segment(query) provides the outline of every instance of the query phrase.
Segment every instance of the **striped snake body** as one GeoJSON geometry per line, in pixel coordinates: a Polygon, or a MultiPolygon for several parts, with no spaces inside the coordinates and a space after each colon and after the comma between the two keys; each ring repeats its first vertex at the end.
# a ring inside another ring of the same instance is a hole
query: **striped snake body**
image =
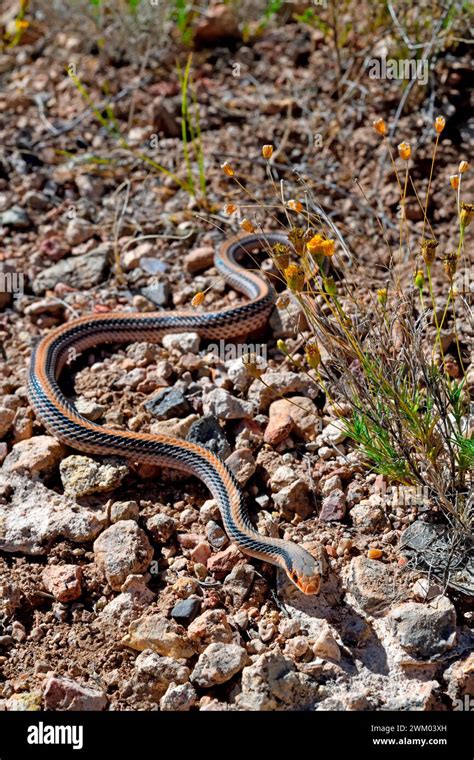
{"type": "Polygon", "coordinates": [[[160,342],[165,334],[189,331],[198,332],[204,339],[230,339],[239,337],[266,324],[275,299],[275,292],[270,283],[239,265],[237,257],[242,250],[263,248],[266,243],[286,242],[286,237],[277,233],[267,233],[264,239],[256,235],[238,237],[224,243],[215,257],[215,264],[227,283],[247,296],[250,300],[243,305],[209,313],[184,312],[116,313],[87,315],[66,323],[48,333],[35,348],[30,365],[28,380],[28,396],[37,416],[50,433],[74,449],[98,455],[116,455],[131,460],[172,468],[198,477],[208,487],[219,506],[228,537],[246,554],[282,567],[296,586],[306,594],[319,593],[321,564],[301,547],[289,541],[264,536],[257,532],[251,523],[241,490],[232,472],[220,458],[204,447],[189,441],[176,439],[171,436],[112,430],[97,424],[80,415],[61,390],[58,382],[62,370],[70,356],[104,343],[160,342]]]}

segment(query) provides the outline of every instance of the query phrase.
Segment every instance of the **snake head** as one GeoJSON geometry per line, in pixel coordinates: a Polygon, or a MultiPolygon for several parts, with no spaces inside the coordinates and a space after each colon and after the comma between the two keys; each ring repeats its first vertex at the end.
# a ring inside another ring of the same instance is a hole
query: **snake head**
{"type": "Polygon", "coordinates": [[[293,544],[285,559],[286,571],[289,578],[296,587],[306,595],[314,595],[319,593],[321,581],[322,569],[321,562],[317,560],[307,551],[301,547],[293,544]]]}

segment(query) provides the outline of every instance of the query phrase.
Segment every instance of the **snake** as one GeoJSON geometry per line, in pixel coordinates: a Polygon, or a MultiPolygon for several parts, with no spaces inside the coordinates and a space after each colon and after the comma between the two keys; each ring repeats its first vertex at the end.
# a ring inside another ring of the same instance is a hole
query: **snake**
{"type": "Polygon", "coordinates": [[[246,555],[282,568],[294,586],[307,595],[318,594],[320,587],[322,570],[321,562],[300,545],[280,538],[263,535],[253,526],[243,492],[233,472],[219,456],[204,446],[168,435],[111,429],[82,416],[60,388],[60,376],[66,365],[85,351],[100,344],[141,342],[160,343],[165,335],[171,333],[196,332],[204,339],[236,339],[265,326],[275,303],[276,292],[271,282],[240,263],[243,252],[268,250],[270,244],[288,242],[283,232],[238,235],[222,243],[214,255],[214,265],[227,284],[248,298],[243,304],[206,312],[195,311],[101,312],[79,316],[47,332],[33,348],[28,374],[27,389],[30,403],[38,419],[50,434],[73,449],[95,455],[118,456],[128,461],[144,463],[177,470],[200,479],[210,491],[220,510],[224,527],[229,539],[246,555]]]}

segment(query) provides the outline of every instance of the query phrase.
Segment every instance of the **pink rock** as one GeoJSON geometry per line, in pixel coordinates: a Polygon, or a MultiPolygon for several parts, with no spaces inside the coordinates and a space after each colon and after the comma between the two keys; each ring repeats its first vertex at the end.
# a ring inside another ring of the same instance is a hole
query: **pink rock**
{"type": "Polygon", "coordinates": [[[199,543],[203,541],[204,536],[196,533],[180,533],[177,537],[178,542],[183,548],[188,549],[194,549],[199,543]]]}
{"type": "Polygon", "coordinates": [[[194,562],[206,565],[208,560],[211,556],[212,552],[210,545],[206,541],[202,541],[194,548],[191,554],[191,558],[194,562]]]}
{"type": "Polygon", "coordinates": [[[209,558],[207,565],[207,569],[218,579],[225,577],[232,569],[238,561],[243,559],[244,556],[235,544],[232,544],[224,550],[215,554],[209,558]]]}
{"type": "Polygon", "coordinates": [[[52,234],[43,240],[40,245],[40,253],[54,261],[58,261],[64,257],[70,250],[70,248],[58,234],[52,234]]]}
{"type": "Polygon", "coordinates": [[[83,685],[69,678],[58,676],[51,676],[46,680],[43,689],[44,708],[51,710],[58,710],[99,711],[104,710],[107,705],[107,697],[103,691],[83,685]]]}
{"type": "Polygon", "coordinates": [[[186,255],[184,259],[185,267],[188,272],[193,273],[204,270],[213,265],[214,261],[214,248],[210,246],[203,246],[192,251],[186,255]]]}
{"type": "Polygon", "coordinates": [[[387,477],[382,474],[378,474],[375,479],[373,489],[374,493],[385,493],[387,488],[387,477]]]}
{"type": "Polygon", "coordinates": [[[3,463],[3,462],[7,455],[8,451],[7,443],[2,441],[1,443],[0,441],[0,464],[3,463]]]}
{"type": "Polygon", "coordinates": [[[272,413],[272,407],[270,407],[270,419],[264,434],[264,441],[271,445],[276,445],[286,439],[291,433],[293,426],[293,421],[290,415],[286,412],[272,413]]]}
{"type": "Polygon", "coordinates": [[[324,521],[339,521],[344,518],[346,511],[346,498],[344,492],[336,488],[332,493],[323,500],[322,507],[319,518],[324,521]]]}
{"type": "Polygon", "coordinates": [[[303,396],[294,396],[290,399],[278,399],[272,402],[269,408],[269,423],[265,432],[265,442],[274,445],[284,440],[291,432],[306,440],[313,440],[317,434],[319,420],[318,411],[314,403],[310,398],[303,396]]]}
{"type": "Polygon", "coordinates": [[[82,590],[81,586],[82,576],[82,567],[74,565],[52,565],[45,568],[42,574],[42,579],[45,587],[59,602],[68,602],[76,599],[80,597],[82,590]]]}

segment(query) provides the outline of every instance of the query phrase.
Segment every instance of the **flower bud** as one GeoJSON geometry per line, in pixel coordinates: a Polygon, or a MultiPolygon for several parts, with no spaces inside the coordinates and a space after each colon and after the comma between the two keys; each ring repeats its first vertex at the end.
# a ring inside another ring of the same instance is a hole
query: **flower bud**
{"type": "Polygon", "coordinates": [[[284,271],[285,280],[289,289],[293,292],[297,293],[301,292],[304,286],[305,280],[305,273],[303,268],[299,265],[294,263],[290,263],[284,271]]]}
{"type": "Polygon", "coordinates": [[[305,244],[306,233],[304,229],[300,227],[293,227],[288,234],[288,238],[290,242],[293,246],[297,254],[301,255],[304,252],[305,244]]]}
{"type": "Polygon", "coordinates": [[[468,226],[471,222],[474,217],[474,204],[471,203],[461,202],[460,217],[460,223],[464,228],[468,226]]]}
{"type": "Polygon", "coordinates": [[[444,270],[450,281],[452,281],[456,272],[457,266],[458,256],[456,252],[452,252],[447,254],[443,259],[443,264],[444,270]]]}
{"type": "Polygon", "coordinates": [[[240,228],[246,232],[251,233],[255,232],[255,228],[251,221],[246,218],[244,218],[240,223],[240,228]]]}
{"type": "Polygon", "coordinates": [[[403,160],[408,161],[411,155],[411,147],[409,143],[407,142],[403,142],[398,145],[398,149],[399,155],[403,160]]]}
{"type": "Polygon", "coordinates": [[[191,306],[195,308],[198,307],[204,302],[205,298],[205,293],[203,292],[197,292],[193,297],[191,301],[191,306]]]}
{"type": "Polygon", "coordinates": [[[290,199],[287,204],[289,209],[299,213],[303,211],[303,205],[301,202],[294,199],[290,199]]]}
{"type": "Polygon", "coordinates": [[[272,247],[272,252],[271,254],[275,264],[280,271],[284,271],[288,266],[290,262],[290,247],[282,243],[275,243],[272,247]]]}
{"type": "Polygon", "coordinates": [[[385,136],[387,133],[387,129],[386,124],[383,118],[379,118],[373,121],[373,126],[374,128],[380,135],[385,136]]]}
{"type": "Polygon", "coordinates": [[[421,243],[421,248],[422,256],[424,261],[427,266],[431,266],[435,260],[436,254],[436,249],[439,244],[437,240],[431,239],[423,239],[421,243]]]}
{"type": "Polygon", "coordinates": [[[460,177],[459,174],[455,174],[450,176],[450,183],[453,189],[456,190],[459,188],[460,181],[460,177]]]}
{"type": "Polygon", "coordinates": [[[233,177],[235,173],[232,167],[229,162],[223,162],[225,163],[221,164],[221,168],[225,174],[229,177],[233,177]]]}
{"type": "Polygon", "coordinates": [[[424,284],[424,274],[422,270],[417,270],[415,273],[414,278],[414,282],[416,287],[420,290],[423,288],[424,284]]]}
{"type": "Polygon", "coordinates": [[[305,354],[308,365],[313,369],[317,369],[321,361],[321,355],[317,343],[314,341],[308,341],[305,347],[305,354]]]}
{"type": "Polygon", "coordinates": [[[324,288],[327,294],[331,296],[335,296],[337,292],[336,284],[333,278],[334,277],[328,277],[324,279],[324,288]]]}

